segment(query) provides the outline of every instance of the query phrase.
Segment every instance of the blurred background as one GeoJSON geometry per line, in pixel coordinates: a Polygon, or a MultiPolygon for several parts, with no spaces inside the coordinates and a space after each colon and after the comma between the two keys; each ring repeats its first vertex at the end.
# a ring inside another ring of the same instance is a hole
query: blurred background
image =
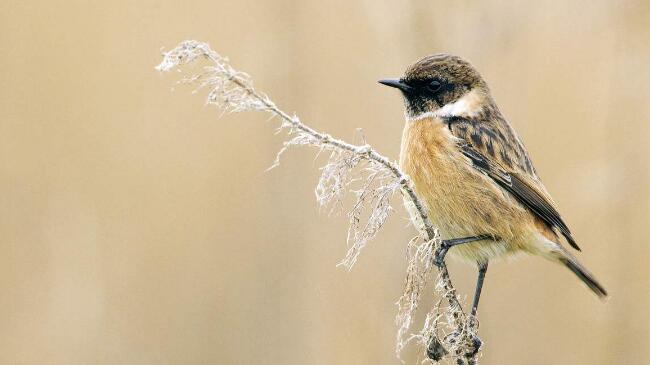
{"type": "MultiPolygon", "coordinates": [[[[311,150],[286,153],[281,167],[266,173],[283,138],[272,134],[276,125],[258,113],[223,116],[183,87],[170,92],[177,75],[162,75],[154,70],[162,52],[189,38],[205,41],[252,77],[279,105],[320,129],[351,141],[356,128],[363,128],[367,141],[396,160],[403,121],[402,103],[397,92],[377,85],[376,79],[400,75],[407,65],[427,53],[450,52],[470,59],[488,81],[502,110],[520,133],[542,177],[584,251],[579,257],[609,289],[612,298],[602,304],[567,270],[533,257],[490,266],[480,312],[485,364],[634,364],[650,357],[650,247],[647,230],[650,219],[650,76],[650,1],[511,2],[507,1],[223,1],[177,2],[155,1],[1,1],[0,7],[0,364],[400,364],[394,354],[396,305],[406,272],[406,243],[415,234],[397,196],[394,203],[397,208],[386,229],[366,248],[351,273],[335,266],[345,254],[346,219],[319,212],[313,191],[319,173],[311,150]]],[[[459,290],[469,296],[474,292],[475,268],[461,264],[450,265],[459,290]]],[[[418,349],[411,347],[402,354],[407,363],[417,363],[418,349]]],[[[428,294],[423,309],[432,303],[428,294]]]]}

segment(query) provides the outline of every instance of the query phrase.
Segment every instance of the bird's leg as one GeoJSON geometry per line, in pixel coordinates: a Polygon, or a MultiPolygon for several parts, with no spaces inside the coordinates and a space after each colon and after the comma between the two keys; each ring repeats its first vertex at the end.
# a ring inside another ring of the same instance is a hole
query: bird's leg
{"type": "Polygon", "coordinates": [[[478,263],[478,275],[477,284],[471,311],[471,316],[476,316],[477,310],[482,289],[487,269],[488,269],[488,262],[483,263],[478,263]]]}
{"type": "MultiPolygon", "coordinates": [[[[444,259],[446,254],[451,247],[467,243],[489,239],[496,240],[493,236],[487,235],[479,235],[470,237],[442,240],[438,248],[435,253],[434,262],[439,268],[444,263],[444,259]]],[[[476,316],[477,309],[484,280],[488,265],[486,261],[485,263],[479,263],[479,273],[476,290],[471,312],[473,318],[476,316]]],[[[471,336],[472,345],[471,350],[465,354],[468,360],[468,364],[475,364],[474,357],[483,345],[481,341],[475,334],[471,336]]],[[[451,342],[458,341],[456,337],[460,335],[458,332],[453,332],[446,337],[445,340],[451,342]]],[[[464,363],[462,359],[458,359],[459,363],[464,363]]]]}
{"type": "Polygon", "coordinates": [[[463,244],[487,239],[491,239],[492,237],[488,235],[478,235],[478,236],[450,239],[446,240],[442,240],[440,245],[438,249],[436,250],[434,260],[434,264],[439,267],[441,266],[447,253],[449,249],[455,246],[463,244]]]}
{"type": "MultiPolygon", "coordinates": [[[[471,311],[472,318],[470,320],[472,321],[470,326],[474,326],[477,324],[476,320],[476,316],[480,297],[484,281],[488,266],[488,262],[483,263],[478,263],[478,276],[476,288],[471,311]]],[[[473,348],[470,352],[466,353],[466,357],[469,359],[473,359],[482,346],[482,342],[475,333],[473,330],[469,332],[473,334],[471,339],[473,348]]],[[[471,365],[474,362],[470,362],[471,365]]]]}

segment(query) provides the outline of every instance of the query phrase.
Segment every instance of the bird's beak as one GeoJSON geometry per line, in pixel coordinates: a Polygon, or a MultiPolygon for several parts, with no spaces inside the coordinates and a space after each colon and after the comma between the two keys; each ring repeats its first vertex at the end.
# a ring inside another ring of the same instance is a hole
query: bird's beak
{"type": "Polygon", "coordinates": [[[379,83],[387,86],[396,88],[404,92],[410,92],[412,89],[412,87],[403,82],[398,79],[383,79],[385,80],[380,80],[378,81],[379,83]]]}

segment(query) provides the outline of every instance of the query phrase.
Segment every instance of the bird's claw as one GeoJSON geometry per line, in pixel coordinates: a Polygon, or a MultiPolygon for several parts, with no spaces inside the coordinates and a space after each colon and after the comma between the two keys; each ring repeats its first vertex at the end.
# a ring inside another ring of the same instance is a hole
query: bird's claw
{"type": "MultiPolygon", "coordinates": [[[[461,341],[466,342],[464,347],[466,351],[464,355],[467,358],[473,358],[480,350],[483,344],[479,337],[476,334],[472,333],[468,336],[472,336],[469,338],[466,337],[461,341]]],[[[456,345],[459,340],[459,336],[458,332],[453,332],[446,336],[444,340],[451,346],[456,345]]]]}
{"type": "Polygon", "coordinates": [[[436,250],[434,254],[434,256],[433,263],[439,268],[441,268],[445,262],[444,260],[449,248],[445,241],[442,241],[440,245],[436,250]]]}
{"type": "Polygon", "coordinates": [[[482,346],[482,342],[478,336],[474,334],[472,334],[472,340],[471,338],[472,344],[472,351],[466,353],[466,357],[474,357],[480,350],[482,346]]]}

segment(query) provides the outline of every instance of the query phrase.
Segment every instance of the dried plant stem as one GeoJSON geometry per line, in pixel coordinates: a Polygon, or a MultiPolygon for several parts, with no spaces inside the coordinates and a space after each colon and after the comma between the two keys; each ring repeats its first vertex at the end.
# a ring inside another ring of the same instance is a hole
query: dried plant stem
{"type": "MultiPolygon", "coordinates": [[[[424,229],[426,236],[426,240],[431,241],[439,239],[436,234],[436,230],[432,224],[422,202],[414,190],[411,179],[399,169],[396,165],[387,158],[377,152],[368,145],[361,146],[350,144],[339,139],[334,138],[327,134],[319,132],[301,122],[299,119],[291,117],[280,109],[275,104],[267,102],[267,99],[248,86],[234,80],[234,82],[244,89],[254,98],[265,104],[270,112],[276,115],[286,122],[291,124],[295,128],[309,134],[314,137],[322,144],[328,144],[341,149],[354,153],[365,153],[368,159],[375,161],[387,168],[400,183],[402,190],[415,207],[424,225],[424,229]]],[[[454,313],[454,317],[457,326],[462,326],[464,322],[460,317],[460,314],[464,314],[463,310],[450,277],[447,265],[443,261],[438,267],[439,273],[445,296],[451,307],[458,308],[458,312],[454,313]]],[[[210,55],[209,57],[213,62],[214,60],[210,55]]]]}
{"type": "MultiPolygon", "coordinates": [[[[400,310],[398,317],[398,353],[404,345],[401,338],[411,325],[413,312],[417,309],[420,295],[432,266],[431,262],[434,248],[439,246],[440,239],[428,216],[426,208],[416,193],[412,181],[396,164],[366,144],[362,145],[351,144],[316,130],[305,124],[296,116],[291,116],[279,108],[265,95],[255,90],[248,75],[234,70],[227,60],[212,50],[205,42],[185,41],[164,55],[163,61],[156,68],[161,71],[167,71],[192,62],[199,57],[207,58],[212,64],[201,72],[179,82],[199,84],[198,89],[210,86],[207,102],[219,106],[226,111],[237,112],[250,110],[267,112],[282,121],[280,128],[294,137],[285,143],[278,156],[289,147],[296,145],[307,145],[331,152],[330,161],[323,169],[321,179],[316,190],[317,198],[322,205],[339,200],[355,179],[350,177],[352,169],[358,168],[362,162],[366,164],[363,189],[356,192],[357,203],[350,215],[350,230],[347,240],[353,244],[342,264],[349,268],[354,264],[361,248],[374,237],[385,221],[391,208],[387,201],[395,190],[401,190],[407,204],[412,204],[418,216],[415,220],[424,244],[416,249],[414,254],[410,256],[405,292],[399,302],[400,310]],[[360,226],[360,210],[369,201],[373,202],[372,211],[365,226],[360,226]]],[[[438,268],[439,272],[437,289],[448,301],[446,312],[454,339],[446,342],[451,351],[450,355],[458,362],[472,364],[476,362],[477,352],[473,341],[476,337],[474,326],[463,310],[446,265],[442,263],[438,268]]],[[[440,343],[436,335],[439,314],[434,321],[428,317],[421,335],[421,343],[427,347],[433,338],[440,343]]],[[[429,315],[440,312],[440,301],[429,315]]]]}

